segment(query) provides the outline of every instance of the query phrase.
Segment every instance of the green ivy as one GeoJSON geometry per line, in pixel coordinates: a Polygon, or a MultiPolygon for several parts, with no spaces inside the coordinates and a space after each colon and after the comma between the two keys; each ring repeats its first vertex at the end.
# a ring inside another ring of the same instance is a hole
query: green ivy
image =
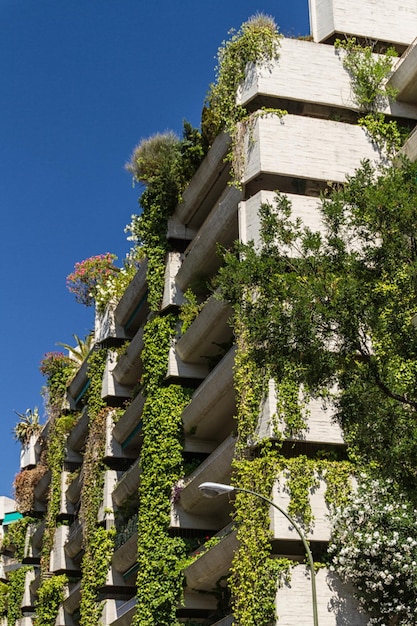
{"type": "Polygon", "coordinates": [[[14,546],[14,556],[18,561],[22,561],[25,555],[25,547],[27,530],[29,525],[36,522],[35,518],[27,516],[21,518],[9,526],[7,533],[3,540],[9,546],[14,546]]]}
{"type": "Polygon", "coordinates": [[[29,566],[25,566],[9,572],[8,577],[9,582],[8,585],[8,595],[7,622],[8,626],[14,626],[22,616],[21,609],[21,605],[24,593],[26,573],[33,568],[29,566]]]}
{"type": "Polygon", "coordinates": [[[88,542],[86,545],[81,567],[82,572],[80,610],[80,616],[79,620],[80,626],[99,626],[101,623],[101,618],[103,603],[97,601],[97,592],[99,588],[105,585],[108,572],[111,563],[111,559],[114,549],[115,528],[107,529],[100,527],[95,527],[87,536],[88,542]]]}
{"type": "Polygon", "coordinates": [[[7,583],[0,581],[0,618],[6,614],[7,613],[8,603],[8,588],[9,590],[7,583]]]}
{"type": "Polygon", "coordinates": [[[48,572],[50,560],[50,554],[53,547],[55,532],[57,524],[57,517],[60,510],[62,490],[61,488],[63,467],[65,455],[65,448],[67,436],[74,424],[78,416],[75,414],[57,416],[51,423],[47,446],[47,464],[48,468],[51,472],[51,478],[48,495],[48,499],[45,529],[42,545],[41,562],[41,572],[44,574],[48,572]]]}
{"type": "Polygon", "coordinates": [[[34,626],[53,626],[57,617],[60,604],[64,601],[64,588],[68,581],[67,575],[57,575],[44,579],[37,593],[38,597],[35,603],[36,617],[34,621],[34,626]]]}

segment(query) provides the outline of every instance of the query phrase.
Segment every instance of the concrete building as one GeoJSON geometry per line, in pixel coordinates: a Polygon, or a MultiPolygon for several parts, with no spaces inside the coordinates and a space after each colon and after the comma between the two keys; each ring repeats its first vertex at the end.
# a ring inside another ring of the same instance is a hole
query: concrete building
{"type": "MultiPolygon", "coordinates": [[[[416,1],[360,0],[310,0],[311,40],[281,39],[279,60],[267,66],[248,67],[246,79],[237,93],[237,102],[254,113],[264,106],[285,109],[287,113],[282,119],[271,113],[256,117],[244,140],[245,157],[239,189],[229,185],[229,165],[225,160],[230,144],[230,136],[219,134],[169,221],[167,235],[173,248],[166,256],[164,295],[158,316],[165,317],[182,305],[185,291],[203,279],[208,280],[219,270],[218,243],[228,247],[235,240],[259,242],[259,206],[273,197],[275,189],[285,192],[292,201],[295,214],[313,228],[320,228],[317,206],[319,193],[331,182],[342,183],[366,158],[378,163],[380,151],[356,122],[359,112],[350,79],[333,44],[336,38],[347,35],[395,46],[399,54],[389,81],[398,91],[397,100],[386,105],[385,114],[413,128],[417,120],[417,10],[416,1]]],[[[202,554],[186,565],[184,597],[178,604],[177,618],[182,623],[230,626],[234,620],[227,606],[219,609],[216,584],[228,574],[238,542],[231,518],[234,503],[228,498],[207,499],[198,487],[203,481],[230,483],[236,442],[236,397],[233,374],[236,350],[229,322],[231,312],[228,306],[211,295],[185,333],[178,331],[169,351],[164,374],[165,388],[175,385],[193,389],[191,399],[182,412],[183,458],[190,469],[177,484],[171,501],[170,536],[184,538],[202,554]],[[218,537],[204,548],[205,537],[218,537]]],[[[141,358],[150,311],[147,300],[149,275],[145,261],[116,306],[96,317],[95,344],[107,352],[100,396],[111,409],[104,421],[104,447],[99,460],[104,470],[97,524],[104,529],[118,528],[105,582],[96,589],[96,600],[101,602],[101,623],[107,626],[130,626],[137,607],[138,544],[137,513],[143,495],[141,450],[148,436],[142,420],[146,398],[142,390],[132,398],[132,390],[150,365],[141,358]]],[[[64,596],[57,615],[56,626],[77,626],[83,589],[82,560],[85,553],[85,523],[81,514],[86,447],[91,425],[91,409],[83,404],[90,385],[87,360],[68,386],[68,406],[81,415],[67,437],[61,475],[60,501],[55,518],[47,577],[67,574],[64,596]]],[[[47,523],[51,469],[44,473],[35,487],[32,514],[39,521],[28,528],[28,549],[26,559],[34,568],[27,576],[19,626],[28,626],[33,623],[37,590],[46,576],[39,571],[47,523]]],[[[346,589],[326,567],[317,574],[318,610],[321,626],[363,625],[368,618],[359,613],[351,589],[346,589]]],[[[290,582],[277,590],[276,603],[280,626],[301,626],[312,623],[310,580],[302,563],[293,569],[290,582]]],[[[307,427],[292,439],[294,454],[322,447],[331,451],[344,449],[343,433],[317,401],[310,402],[307,427]]],[[[271,509],[271,540],[274,556],[302,561],[303,547],[295,530],[275,509],[271,509]]],[[[315,522],[307,534],[314,555],[319,554],[329,540],[330,532],[323,480],[310,496],[315,522]]],[[[259,410],[257,436],[276,440],[276,389],[272,379],[259,410]]],[[[41,434],[30,441],[21,455],[21,470],[37,467],[41,457],[41,440],[48,440],[48,423],[41,434]]],[[[272,497],[281,508],[288,509],[289,495],[284,475],[276,476],[272,497]]],[[[414,161],[417,156],[417,134],[412,132],[403,150],[414,161]]]]}

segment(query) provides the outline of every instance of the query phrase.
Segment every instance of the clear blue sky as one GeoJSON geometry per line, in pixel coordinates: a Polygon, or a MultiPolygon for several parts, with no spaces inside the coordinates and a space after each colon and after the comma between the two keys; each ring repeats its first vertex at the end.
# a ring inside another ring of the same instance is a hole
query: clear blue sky
{"type": "Polygon", "coordinates": [[[37,368],[44,352],[60,349],[55,342],[73,343],[73,332],[83,338],[93,328],[93,310],[77,304],[64,282],[76,262],[95,254],[113,252],[122,260],[130,247],[123,229],[137,209],[138,189],[132,188],[130,177],[123,168],[138,140],[169,129],[181,134],[183,118],[199,127],[202,105],[209,84],[214,80],[215,53],[231,28],[236,28],[259,10],[274,17],[283,35],[308,35],[308,0],[176,0],[0,0],[0,191],[3,256],[0,271],[1,299],[0,318],[1,340],[0,392],[1,402],[0,443],[0,495],[12,495],[12,481],[19,468],[19,446],[11,436],[17,417],[14,413],[38,406],[43,417],[44,409],[40,391],[44,381],[37,368]]]}

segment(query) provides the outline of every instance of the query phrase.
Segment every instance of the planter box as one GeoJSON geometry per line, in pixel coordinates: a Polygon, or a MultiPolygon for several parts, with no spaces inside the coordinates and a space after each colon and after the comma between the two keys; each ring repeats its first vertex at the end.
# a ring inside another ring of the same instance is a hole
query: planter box
{"type": "Polygon", "coordinates": [[[87,408],[86,406],[83,410],[81,415],[74,427],[72,429],[68,437],[67,442],[68,447],[75,451],[79,452],[83,450],[85,445],[88,434],[89,428],[89,417],[87,408]]]}
{"type": "Polygon", "coordinates": [[[28,612],[34,611],[35,599],[34,595],[31,593],[31,589],[30,585],[35,578],[35,571],[32,569],[26,572],[25,577],[24,591],[21,603],[21,609],[23,613],[28,612]]]}
{"type": "Polygon", "coordinates": [[[58,526],[55,530],[54,545],[51,552],[50,571],[56,573],[77,573],[79,570],[78,566],[74,564],[72,560],[68,555],[68,551],[63,549],[68,540],[70,533],[70,527],[66,526],[58,526]]]}
{"type": "Polygon", "coordinates": [[[72,614],[79,609],[81,597],[81,581],[67,585],[65,593],[65,599],[63,603],[64,608],[67,613],[72,614]]]}
{"type": "Polygon", "coordinates": [[[401,2],[393,2],[389,0],[352,0],[348,3],[344,0],[309,0],[310,18],[310,26],[314,41],[322,41],[333,40],[335,36],[351,36],[364,37],[368,40],[396,43],[405,46],[409,45],[416,36],[417,28],[417,6],[414,0],[401,0],[401,2]]]}
{"type": "Polygon", "coordinates": [[[111,622],[110,626],[131,626],[133,617],[136,611],[136,597],[132,598],[118,607],[117,612],[117,618],[112,622],[111,622]]]}
{"type": "Polygon", "coordinates": [[[306,408],[306,428],[292,435],[286,434],[286,427],[285,420],[276,420],[277,400],[276,388],[274,381],[270,380],[268,384],[268,392],[262,403],[256,435],[261,438],[267,437],[272,439],[284,437],[286,440],[295,442],[302,441],[309,443],[323,443],[328,444],[343,445],[344,441],[342,431],[340,427],[333,419],[333,412],[331,408],[324,410],[320,399],[311,399],[306,408]]]}
{"type": "Polygon", "coordinates": [[[254,120],[252,132],[246,134],[246,160],[242,181],[245,185],[262,174],[269,174],[284,177],[326,182],[344,182],[347,174],[353,174],[365,158],[377,163],[380,159],[380,152],[369,139],[365,130],[357,125],[314,118],[297,116],[288,114],[281,118],[268,113],[265,117],[254,120]]]}
{"type": "Polygon", "coordinates": [[[225,163],[225,158],[229,149],[231,139],[226,133],[221,133],[215,139],[208,153],[183,194],[182,202],[177,207],[173,216],[174,220],[183,224],[189,228],[195,229],[200,227],[227,184],[229,179],[229,165],[225,163]]]}
{"type": "Polygon", "coordinates": [[[208,499],[197,487],[202,483],[208,481],[226,483],[230,480],[231,470],[231,463],[234,455],[236,439],[231,435],[216,448],[214,452],[197,467],[190,475],[186,477],[186,485],[181,492],[180,503],[184,511],[198,515],[206,515],[210,516],[220,508],[224,507],[225,501],[227,506],[227,498],[208,499]]]}
{"type": "Polygon", "coordinates": [[[75,558],[80,552],[82,548],[83,536],[83,532],[82,525],[78,517],[69,528],[69,531],[65,543],[65,551],[67,555],[71,558],[75,558]]]}
{"type": "Polygon", "coordinates": [[[94,340],[95,344],[107,345],[114,342],[115,338],[121,342],[126,338],[123,327],[117,324],[115,317],[115,309],[114,304],[110,304],[106,308],[104,312],[95,311],[95,323],[94,340]]]}
{"type": "Polygon", "coordinates": [[[90,382],[87,376],[88,363],[86,359],[70,383],[68,387],[68,391],[67,396],[71,411],[72,410],[76,410],[77,405],[84,395],[87,390],[89,386],[90,382]]]}
{"type": "Polygon", "coordinates": [[[232,348],[206,378],[193,394],[191,402],[183,411],[182,416],[185,433],[190,442],[194,439],[203,441],[208,440],[219,443],[229,436],[235,425],[233,417],[236,410],[236,401],[233,380],[233,368],[236,349],[232,348]]]}
{"type": "Polygon", "coordinates": [[[113,372],[114,377],[119,384],[123,385],[134,386],[138,383],[141,376],[143,367],[142,366],[141,354],[143,347],[143,328],[140,328],[136,333],[126,349],[126,353],[120,356],[114,369],[113,372]]]}
{"type": "Polygon", "coordinates": [[[146,259],[142,264],[135,276],[127,288],[115,310],[115,320],[117,324],[124,328],[124,332],[129,336],[133,336],[144,322],[149,312],[149,309],[146,300],[147,286],[146,277],[148,264],[146,259]]]}
{"type": "Polygon", "coordinates": [[[228,574],[233,557],[238,545],[235,530],[222,538],[220,542],[211,548],[186,568],[185,573],[188,588],[203,591],[213,591],[218,580],[222,577],[228,574]]]}
{"type": "Polygon", "coordinates": [[[120,507],[127,498],[137,493],[139,488],[141,472],[140,463],[140,458],[138,458],[133,464],[123,475],[117,483],[112,494],[113,504],[120,507]]]}
{"type": "Polygon", "coordinates": [[[113,506],[112,493],[117,482],[117,471],[108,469],[104,473],[103,497],[101,503],[98,514],[98,522],[105,522],[106,528],[110,527],[114,525],[114,517],[113,506]]]}
{"type": "Polygon", "coordinates": [[[185,382],[189,380],[191,383],[196,380],[200,380],[205,378],[209,372],[207,364],[196,363],[198,364],[183,362],[177,353],[175,346],[171,346],[169,351],[167,368],[166,379],[180,379],[185,382]]]}
{"type": "Polygon", "coordinates": [[[102,382],[101,397],[106,400],[108,404],[112,405],[116,404],[120,404],[120,401],[130,399],[131,395],[131,391],[130,387],[124,386],[119,384],[113,375],[113,371],[117,364],[118,357],[117,352],[109,350],[107,354],[106,363],[102,382]]]}
{"type": "Polygon", "coordinates": [[[20,457],[20,468],[21,470],[26,468],[35,466],[39,458],[37,442],[39,436],[37,434],[31,436],[29,442],[26,444],[22,444],[21,448],[20,457]]]}
{"type": "Polygon", "coordinates": [[[232,337],[232,332],[229,321],[233,313],[232,308],[224,302],[217,299],[212,295],[207,301],[197,317],[193,322],[186,332],[178,341],[176,345],[176,352],[183,361],[190,363],[197,363],[208,364],[208,359],[219,354],[221,350],[220,345],[231,341],[232,337]]]}
{"type": "Polygon", "coordinates": [[[138,534],[134,533],[122,546],[115,551],[112,557],[112,564],[117,571],[122,574],[126,572],[135,565],[137,558],[137,550],[138,534]]]}
{"type": "MultiPolygon", "coordinates": [[[[351,78],[343,66],[343,58],[344,52],[329,45],[320,45],[314,42],[285,38],[280,40],[279,59],[264,65],[250,65],[246,73],[246,77],[238,92],[237,100],[240,105],[247,106],[252,110],[259,108],[267,102],[269,106],[286,109],[290,112],[295,109],[298,114],[316,116],[321,106],[323,118],[326,113],[329,118],[332,113],[352,118],[352,111],[360,111],[354,99],[351,78]]],[[[392,101],[383,109],[384,113],[398,117],[417,117],[416,107],[397,101],[392,101]]],[[[406,102],[414,102],[408,98],[406,102]]],[[[395,73],[390,81],[394,80],[395,73]]]]}
{"type": "Polygon", "coordinates": [[[393,69],[393,73],[388,82],[390,86],[398,91],[397,100],[404,102],[408,102],[413,104],[417,104],[417,37],[409,47],[402,57],[398,60],[393,69]]]}
{"type": "MultiPolygon", "coordinates": [[[[353,597],[352,588],[341,583],[337,576],[326,568],[318,570],[316,574],[316,582],[318,614],[320,626],[340,626],[344,624],[351,626],[366,626],[369,618],[363,614],[359,613],[357,601],[353,597]]],[[[278,590],[276,598],[276,612],[280,619],[275,623],[280,626],[311,626],[313,620],[311,586],[311,581],[309,572],[304,565],[298,565],[291,570],[291,581],[278,590]]]]}
{"type": "Polygon", "coordinates": [[[217,251],[218,244],[226,246],[235,240],[237,235],[237,206],[242,197],[242,192],[233,187],[226,186],[221,196],[185,252],[184,261],[176,276],[177,285],[184,293],[193,280],[212,276],[220,266],[221,261],[217,251]]]}
{"type": "Polygon", "coordinates": [[[144,396],[140,392],[132,401],[122,416],[118,420],[113,429],[113,435],[118,442],[124,447],[129,444],[129,437],[137,430],[138,434],[141,432],[141,420],[142,412],[145,400],[144,396]]]}

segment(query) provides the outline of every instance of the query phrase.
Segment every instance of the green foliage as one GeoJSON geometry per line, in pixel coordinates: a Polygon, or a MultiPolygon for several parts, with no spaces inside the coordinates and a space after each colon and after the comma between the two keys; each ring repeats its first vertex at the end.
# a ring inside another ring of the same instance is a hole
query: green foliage
{"type": "Polygon", "coordinates": [[[63,415],[58,417],[51,423],[47,446],[47,464],[48,468],[51,472],[51,479],[49,488],[45,530],[42,544],[41,573],[48,573],[50,560],[50,553],[53,547],[57,519],[60,509],[62,489],[61,487],[63,466],[65,455],[65,446],[68,433],[74,424],[76,417],[75,415],[63,415]]]}
{"type": "Polygon", "coordinates": [[[29,566],[25,566],[9,572],[8,577],[9,582],[8,587],[7,622],[8,626],[14,626],[22,616],[21,611],[21,603],[23,597],[26,573],[32,568],[29,566]]]}
{"type": "Polygon", "coordinates": [[[261,234],[264,245],[257,252],[253,245],[239,246],[237,253],[225,253],[226,266],[220,271],[219,287],[223,296],[231,302],[243,317],[246,326],[248,354],[258,368],[268,368],[274,378],[281,380],[289,363],[300,375],[298,382],[307,385],[311,393],[319,395],[337,381],[340,392],[335,398],[337,417],[342,426],[351,450],[362,463],[379,462],[383,473],[392,474],[408,489],[416,489],[415,461],[417,450],[417,433],[413,416],[417,406],[415,391],[417,336],[412,320],[416,310],[416,217],[417,165],[405,161],[402,167],[387,167],[377,172],[366,162],[344,186],[323,198],[321,210],[324,227],[322,234],[312,232],[291,216],[291,207],[286,197],[278,195],[275,207],[264,205],[261,211],[261,234]]]}
{"type": "Polygon", "coordinates": [[[278,435],[278,426],[284,424],[283,433],[286,437],[291,438],[300,434],[306,427],[306,419],[309,413],[306,407],[308,394],[306,388],[301,389],[299,379],[301,378],[300,373],[294,370],[294,365],[287,364],[284,368],[283,374],[280,380],[276,380],[277,412],[275,417],[276,423],[275,428],[278,435]]]}
{"type": "Polygon", "coordinates": [[[67,576],[63,574],[64,575],[57,575],[44,579],[37,593],[38,597],[35,603],[36,615],[34,622],[34,626],[51,626],[54,624],[58,614],[59,606],[64,599],[64,588],[68,581],[67,576]]]}
{"type": "Polygon", "coordinates": [[[91,422],[93,422],[96,416],[105,408],[106,404],[101,397],[102,380],[103,378],[107,354],[106,349],[99,349],[90,354],[88,361],[87,375],[90,382],[87,392],[87,398],[88,410],[91,422]]]}
{"type": "Polygon", "coordinates": [[[290,493],[290,501],[288,507],[288,512],[304,529],[306,533],[312,531],[314,519],[311,508],[310,499],[311,492],[315,490],[319,485],[319,481],[316,473],[315,462],[302,455],[299,456],[286,460],[285,464],[287,471],[285,473],[287,480],[287,487],[290,493]]]}
{"type": "Polygon", "coordinates": [[[165,316],[155,316],[145,325],[143,337],[144,347],[141,354],[144,372],[142,378],[142,383],[144,386],[144,392],[149,395],[156,393],[164,381],[166,376],[168,363],[168,354],[175,332],[176,321],[175,316],[171,315],[165,316]]]}
{"type": "Polygon", "coordinates": [[[40,364],[40,372],[47,378],[45,394],[48,409],[50,413],[60,409],[66,393],[67,386],[74,374],[76,369],[76,362],[67,356],[60,352],[50,352],[45,354],[40,364]]]}
{"type": "Polygon", "coordinates": [[[90,333],[83,340],[75,334],[73,334],[74,339],[76,342],[76,346],[74,347],[64,343],[57,342],[56,346],[57,345],[63,347],[68,350],[74,360],[80,365],[88,356],[94,344],[94,333],[90,333]]]}
{"type": "MultiPolygon", "coordinates": [[[[175,615],[177,606],[182,594],[183,580],[180,569],[185,557],[185,543],[180,537],[171,537],[169,533],[170,521],[171,497],[173,486],[183,476],[182,459],[182,428],[181,413],[190,400],[190,394],[179,385],[171,385],[157,389],[147,397],[142,415],[144,436],[141,457],[141,477],[140,500],[138,523],[138,558],[139,568],[137,580],[138,593],[136,614],[133,620],[134,626],[173,626],[177,623],[175,615]]],[[[156,336],[153,340],[156,344],[158,340],[156,336]]]]}
{"type": "Polygon", "coordinates": [[[202,118],[202,133],[210,145],[221,130],[233,133],[236,123],[245,117],[246,113],[244,108],[236,105],[236,95],[239,85],[244,81],[246,68],[249,63],[267,63],[279,58],[279,39],[278,30],[273,18],[262,14],[256,14],[243,24],[237,33],[232,33],[231,39],[222,43],[217,55],[216,82],[210,86],[203,111],[202,118]]]}
{"type": "Polygon", "coordinates": [[[132,172],[136,180],[147,185],[139,200],[142,210],[141,214],[132,216],[132,222],[125,230],[130,233],[129,239],[142,248],[144,256],[148,259],[147,283],[148,287],[148,302],[153,311],[158,311],[163,291],[164,269],[164,261],[168,246],[166,236],[168,219],[172,214],[180,198],[183,190],[200,163],[205,153],[204,143],[200,133],[185,121],[182,141],[172,133],[159,134],[141,142],[135,149],[127,169],[132,172]]]}
{"type": "Polygon", "coordinates": [[[36,522],[34,518],[26,516],[9,525],[8,529],[3,542],[8,546],[14,546],[14,556],[18,561],[22,561],[25,555],[25,542],[28,526],[36,522]]]}
{"type": "Polygon", "coordinates": [[[0,618],[3,616],[7,613],[8,603],[8,586],[5,582],[1,581],[0,582],[0,618]]]}
{"type": "MultiPolygon", "coordinates": [[[[233,558],[229,583],[231,591],[234,622],[237,626],[272,626],[276,622],[275,603],[277,584],[281,584],[289,578],[290,561],[286,559],[271,559],[271,549],[269,523],[269,505],[257,497],[241,492],[236,494],[235,511],[235,520],[237,527],[237,535],[240,545],[233,558]]],[[[263,457],[252,460],[241,460],[234,463],[234,481],[241,487],[249,489],[269,498],[275,478],[277,465],[268,451],[263,457]]]]}
{"type": "Polygon", "coordinates": [[[371,113],[358,120],[359,125],[365,128],[372,139],[391,160],[402,146],[409,133],[408,129],[400,128],[396,121],[392,120],[387,122],[384,113],[371,113]]]}
{"type": "Polygon", "coordinates": [[[111,557],[114,550],[114,537],[116,532],[114,528],[107,530],[102,527],[96,527],[88,536],[88,541],[86,545],[81,567],[82,571],[81,587],[80,616],[79,620],[80,626],[99,626],[101,623],[101,616],[103,604],[97,601],[97,590],[105,584],[107,575],[111,562],[111,557]]]}
{"type": "Polygon", "coordinates": [[[387,78],[392,69],[392,63],[393,59],[397,54],[394,48],[388,48],[384,55],[378,55],[373,53],[373,48],[369,46],[361,46],[354,37],[344,41],[337,39],[335,42],[336,49],[344,50],[343,61],[343,65],[351,77],[353,90],[356,102],[361,110],[372,111],[385,107],[389,99],[395,99],[396,95],[395,91],[385,84],[387,78]]]}
{"type": "Polygon", "coordinates": [[[184,292],[184,301],[180,308],[179,318],[182,322],[181,331],[184,334],[191,325],[198,315],[202,308],[204,304],[199,303],[198,299],[196,295],[190,287],[184,292]]]}

